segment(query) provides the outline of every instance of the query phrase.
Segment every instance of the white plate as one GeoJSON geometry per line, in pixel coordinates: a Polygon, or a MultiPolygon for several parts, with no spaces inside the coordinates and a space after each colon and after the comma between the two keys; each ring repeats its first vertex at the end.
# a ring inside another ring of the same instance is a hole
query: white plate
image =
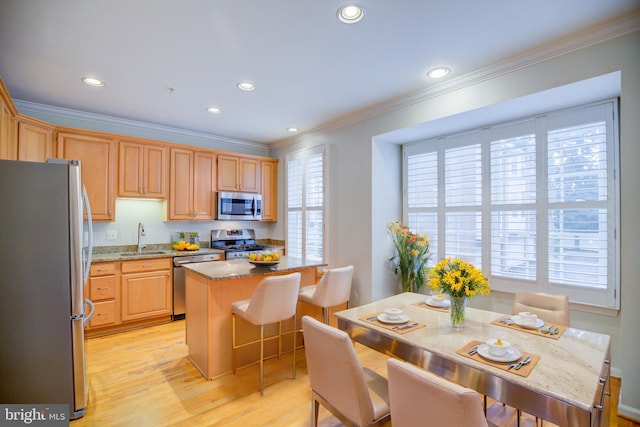
{"type": "Polygon", "coordinates": [[[477,352],[480,356],[489,360],[500,362],[512,362],[517,360],[521,357],[521,353],[514,347],[510,347],[505,354],[501,356],[497,356],[489,352],[489,346],[486,344],[482,344],[477,347],[477,352]]]}
{"type": "Polygon", "coordinates": [[[426,304],[434,307],[443,308],[448,308],[450,305],[450,300],[446,299],[441,300],[430,297],[428,297],[425,302],[426,304]]]}
{"type": "Polygon", "coordinates": [[[405,323],[409,321],[409,317],[407,315],[403,314],[401,315],[399,319],[389,319],[386,314],[387,313],[382,313],[378,315],[378,320],[381,322],[391,324],[398,324],[405,323]]]}
{"type": "Polygon", "coordinates": [[[541,319],[537,318],[534,323],[525,322],[519,315],[516,315],[511,318],[515,324],[524,328],[535,329],[537,329],[543,326],[544,326],[544,321],[541,319]]]}

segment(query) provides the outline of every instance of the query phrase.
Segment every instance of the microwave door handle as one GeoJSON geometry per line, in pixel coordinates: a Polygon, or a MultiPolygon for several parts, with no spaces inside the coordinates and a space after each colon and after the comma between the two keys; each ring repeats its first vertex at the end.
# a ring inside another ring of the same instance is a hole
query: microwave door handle
{"type": "Polygon", "coordinates": [[[256,213],[257,205],[256,196],[253,196],[252,201],[252,215],[254,219],[256,217],[256,213]]]}

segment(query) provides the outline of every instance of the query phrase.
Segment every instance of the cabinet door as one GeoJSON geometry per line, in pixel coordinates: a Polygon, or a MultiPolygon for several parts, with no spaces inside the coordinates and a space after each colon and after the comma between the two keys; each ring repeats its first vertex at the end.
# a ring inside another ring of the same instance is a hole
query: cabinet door
{"type": "Polygon", "coordinates": [[[277,161],[261,161],[261,187],[262,199],[263,221],[277,221],[277,168],[278,164],[277,161]]]}
{"type": "Polygon", "coordinates": [[[141,179],[143,175],[142,169],[143,167],[143,145],[136,143],[121,141],[119,143],[119,168],[118,191],[118,195],[122,197],[141,197],[143,193],[143,185],[141,179]]]}
{"type": "Polygon", "coordinates": [[[167,147],[152,145],[145,145],[143,156],[143,195],[146,197],[164,199],[167,197],[168,158],[167,153],[167,147]]]}
{"type": "Polygon", "coordinates": [[[171,148],[170,185],[169,210],[169,220],[191,220],[193,217],[193,152],[189,150],[177,148],[171,148]]]}
{"type": "Polygon", "coordinates": [[[238,191],[240,188],[238,178],[239,158],[237,157],[225,155],[218,155],[217,191],[238,191]]]}
{"type": "Polygon", "coordinates": [[[215,220],[215,198],[216,162],[216,157],[214,153],[198,152],[194,152],[193,204],[194,219],[203,220],[215,220]]]}
{"type": "Polygon", "coordinates": [[[168,159],[166,147],[128,141],[120,141],[119,146],[119,177],[118,192],[119,196],[126,197],[166,198],[167,176],[167,163],[168,159]]]}
{"type": "Polygon", "coordinates": [[[21,121],[18,124],[18,160],[24,161],[45,162],[47,159],[55,156],[53,133],[53,127],[48,127],[44,125],[39,125],[21,121]]]}
{"type": "Polygon", "coordinates": [[[72,133],[64,132],[58,134],[58,157],[71,160],[80,160],[82,169],[82,181],[86,188],[94,221],[113,221],[115,217],[115,143],[113,139],[80,133],[72,133]]]}
{"type": "Polygon", "coordinates": [[[251,192],[260,193],[260,162],[254,159],[240,158],[239,161],[239,168],[240,190],[246,192],[251,192]]]}
{"type": "Polygon", "coordinates": [[[4,101],[0,97],[0,159],[15,160],[17,159],[17,123],[11,111],[4,101]]]}
{"type": "Polygon", "coordinates": [[[172,311],[172,297],[171,276],[168,271],[154,272],[122,275],[121,283],[122,289],[122,311],[121,316],[123,321],[139,320],[162,315],[170,315],[172,311]]]}

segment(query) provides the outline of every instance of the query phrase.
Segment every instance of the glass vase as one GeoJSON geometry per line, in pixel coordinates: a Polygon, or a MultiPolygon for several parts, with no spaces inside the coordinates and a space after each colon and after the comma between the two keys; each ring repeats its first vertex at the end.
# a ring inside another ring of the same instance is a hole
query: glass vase
{"type": "Polygon", "coordinates": [[[463,329],[465,324],[465,313],[468,297],[462,297],[450,296],[450,316],[452,327],[457,330],[463,329]]]}

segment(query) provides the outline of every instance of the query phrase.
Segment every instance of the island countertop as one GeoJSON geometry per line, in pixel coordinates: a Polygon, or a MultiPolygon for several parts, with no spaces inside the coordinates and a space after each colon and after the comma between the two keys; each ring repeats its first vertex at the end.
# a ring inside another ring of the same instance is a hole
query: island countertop
{"type": "Polygon", "coordinates": [[[292,272],[312,267],[327,266],[322,262],[287,256],[283,256],[275,266],[267,268],[254,266],[245,259],[240,259],[187,264],[182,267],[186,268],[211,280],[226,280],[246,277],[261,276],[266,274],[275,273],[292,272]]]}

